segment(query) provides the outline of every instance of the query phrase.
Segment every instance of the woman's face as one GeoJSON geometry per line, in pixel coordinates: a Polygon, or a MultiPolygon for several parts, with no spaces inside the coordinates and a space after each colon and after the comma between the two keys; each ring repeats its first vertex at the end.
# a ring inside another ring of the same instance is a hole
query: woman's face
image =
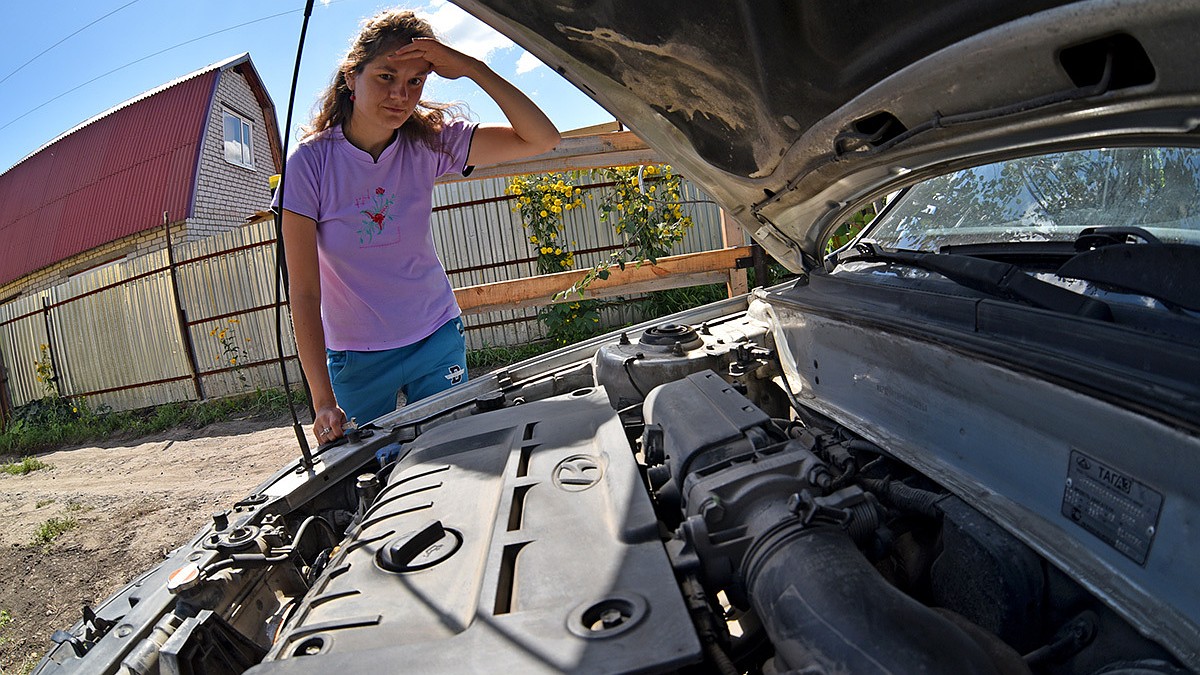
{"type": "Polygon", "coordinates": [[[351,114],[351,124],[362,130],[371,129],[390,134],[406,122],[421,99],[424,84],[431,69],[431,64],[420,57],[398,56],[389,51],[367,62],[360,72],[349,72],[345,78],[355,97],[351,114]]]}

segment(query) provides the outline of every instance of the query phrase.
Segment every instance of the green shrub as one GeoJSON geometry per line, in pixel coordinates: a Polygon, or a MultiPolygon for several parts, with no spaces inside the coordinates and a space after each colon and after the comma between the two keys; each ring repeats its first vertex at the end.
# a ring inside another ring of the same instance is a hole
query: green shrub
{"type": "Polygon", "coordinates": [[[42,523],[35,533],[33,541],[34,545],[39,545],[46,546],[63,534],[79,527],[79,523],[72,517],[67,517],[63,518],[53,517],[42,523]]]}
{"type": "Polygon", "coordinates": [[[8,463],[0,465],[0,472],[6,473],[10,475],[25,475],[36,470],[53,468],[51,466],[35,458],[27,456],[18,462],[8,463]]]}

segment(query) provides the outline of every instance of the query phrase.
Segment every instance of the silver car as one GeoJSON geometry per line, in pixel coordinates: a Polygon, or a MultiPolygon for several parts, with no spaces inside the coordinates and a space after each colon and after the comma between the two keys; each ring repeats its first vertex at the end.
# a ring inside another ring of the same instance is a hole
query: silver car
{"type": "Polygon", "coordinates": [[[38,672],[141,673],[573,672],[1162,674],[1200,671],[1200,75],[1200,5],[1191,0],[911,0],[907,2],[550,2],[459,0],[602,103],[708,193],[798,279],[789,283],[579,344],[481,378],[375,421],[350,441],[279,473],[57,640],[38,672]],[[854,241],[836,251],[827,244],[840,223],[872,203],[881,213],[854,241]]]}

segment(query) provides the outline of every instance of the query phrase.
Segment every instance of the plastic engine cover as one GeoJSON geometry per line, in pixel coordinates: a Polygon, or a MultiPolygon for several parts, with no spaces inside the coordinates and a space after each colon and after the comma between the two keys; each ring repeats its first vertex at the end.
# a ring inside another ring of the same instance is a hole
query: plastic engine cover
{"type": "Polygon", "coordinates": [[[662,671],[699,660],[700,647],[658,534],[657,524],[621,424],[602,389],[586,389],[563,396],[482,414],[432,429],[414,441],[355,534],[348,538],[299,608],[266,660],[249,673],[412,672],[416,673],[662,671]]]}

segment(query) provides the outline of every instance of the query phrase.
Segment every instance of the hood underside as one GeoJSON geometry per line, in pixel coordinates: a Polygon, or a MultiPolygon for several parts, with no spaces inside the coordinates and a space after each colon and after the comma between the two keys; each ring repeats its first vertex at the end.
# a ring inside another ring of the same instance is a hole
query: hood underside
{"type": "Polygon", "coordinates": [[[891,3],[856,0],[836,3],[703,0],[687,4],[646,2],[545,3],[531,0],[455,0],[459,4],[516,41],[599,102],[706,190],[782,263],[797,271],[815,264],[824,240],[857,205],[937,172],[1052,148],[1188,134],[1200,118],[1200,99],[1194,94],[1200,9],[1187,1],[931,0],[891,3]]]}

